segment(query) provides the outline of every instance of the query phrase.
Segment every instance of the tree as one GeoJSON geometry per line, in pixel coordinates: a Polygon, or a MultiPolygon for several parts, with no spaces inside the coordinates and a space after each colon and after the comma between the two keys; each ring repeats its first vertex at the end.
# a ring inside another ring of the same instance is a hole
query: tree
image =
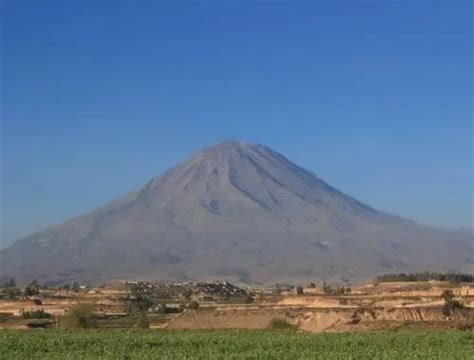
{"type": "Polygon", "coordinates": [[[153,302],[149,296],[144,294],[138,293],[131,295],[129,300],[132,306],[132,311],[137,311],[142,313],[146,313],[153,305],[153,302]]]}
{"type": "Polygon", "coordinates": [[[3,286],[5,295],[9,298],[12,299],[18,295],[20,294],[20,292],[18,288],[16,286],[16,281],[12,278],[8,279],[3,286]]]}
{"type": "Polygon", "coordinates": [[[80,291],[80,287],[79,283],[75,282],[74,282],[72,286],[72,290],[76,292],[79,292],[80,291]]]}
{"type": "Polygon", "coordinates": [[[16,288],[16,282],[14,278],[11,278],[9,279],[5,282],[3,287],[6,289],[7,288],[16,288]]]}
{"type": "Polygon", "coordinates": [[[329,284],[325,281],[324,280],[322,287],[323,292],[326,294],[331,294],[333,290],[331,285],[329,284]]]}
{"type": "MultiPolygon", "coordinates": [[[[147,312],[154,304],[148,291],[146,286],[142,284],[129,284],[129,290],[130,292],[128,298],[128,312],[134,315],[135,319],[135,326],[141,328],[149,328],[149,322],[147,318],[147,312]]],[[[166,304],[161,304],[165,306],[163,308],[160,304],[159,311],[165,311],[166,304]]]]}
{"type": "Polygon", "coordinates": [[[452,302],[454,298],[454,294],[452,290],[451,289],[447,289],[443,291],[442,296],[445,303],[450,303],[452,302]]]}
{"type": "Polygon", "coordinates": [[[304,291],[303,287],[299,285],[296,287],[296,291],[297,295],[303,295],[304,291]]]}
{"type": "Polygon", "coordinates": [[[276,283],[275,288],[275,293],[279,295],[280,295],[282,291],[281,286],[279,283],[276,283]]]}
{"type": "Polygon", "coordinates": [[[34,296],[39,294],[40,290],[40,285],[39,283],[35,278],[32,282],[25,287],[24,294],[26,296],[34,296]]]}
{"type": "Polygon", "coordinates": [[[312,282],[306,287],[311,288],[316,288],[316,284],[313,282],[312,282]]]}
{"type": "Polygon", "coordinates": [[[451,316],[455,309],[458,308],[463,308],[462,304],[458,301],[454,299],[454,294],[452,290],[451,289],[447,289],[443,291],[442,295],[443,301],[444,299],[443,314],[446,316],[451,316]]]}

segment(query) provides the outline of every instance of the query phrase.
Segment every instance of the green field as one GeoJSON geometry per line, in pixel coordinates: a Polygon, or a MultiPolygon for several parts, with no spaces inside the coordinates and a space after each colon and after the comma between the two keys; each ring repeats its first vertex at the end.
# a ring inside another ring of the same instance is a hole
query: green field
{"type": "Polygon", "coordinates": [[[416,331],[321,334],[269,331],[118,331],[114,330],[102,331],[46,331],[25,332],[7,331],[0,332],[0,359],[163,359],[220,359],[224,358],[237,359],[397,359],[474,359],[474,335],[473,331],[439,332],[428,332],[416,331]]]}

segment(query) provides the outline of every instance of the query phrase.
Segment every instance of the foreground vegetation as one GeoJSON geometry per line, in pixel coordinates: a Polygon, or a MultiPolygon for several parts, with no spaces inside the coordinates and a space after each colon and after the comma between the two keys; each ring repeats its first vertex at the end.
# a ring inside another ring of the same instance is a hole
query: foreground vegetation
{"type": "Polygon", "coordinates": [[[213,359],[217,358],[250,359],[419,359],[469,359],[474,353],[474,333],[470,331],[444,332],[423,332],[419,331],[318,334],[299,333],[292,331],[180,331],[90,331],[37,331],[25,332],[5,331],[0,333],[0,359],[149,359],[153,358],[168,359],[213,359]]]}

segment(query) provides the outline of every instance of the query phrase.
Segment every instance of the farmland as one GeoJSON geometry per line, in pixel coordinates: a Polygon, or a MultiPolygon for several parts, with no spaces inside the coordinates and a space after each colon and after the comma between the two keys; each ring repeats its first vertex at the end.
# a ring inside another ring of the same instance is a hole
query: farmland
{"type": "Polygon", "coordinates": [[[0,333],[0,359],[88,359],[92,358],[109,359],[148,359],[152,358],[171,359],[197,358],[274,359],[461,359],[471,358],[474,353],[474,333],[470,331],[397,331],[346,333],[323,333],[315,334],[290,331],[275,331],[271,330],[247,331],[239,330],[195,331],[106,330],[68,331],[57,331],[4,331],[0,333]]]}

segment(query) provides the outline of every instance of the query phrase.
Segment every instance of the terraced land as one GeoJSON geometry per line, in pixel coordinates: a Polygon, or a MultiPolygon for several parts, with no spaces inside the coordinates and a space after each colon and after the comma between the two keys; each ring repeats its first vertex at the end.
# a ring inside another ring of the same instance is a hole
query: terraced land
{"type": "Polygon", "coordinates": [[[315,334],[286,331],[234,331],[146,331],[91,330],[87,331],[0,331],[0,359],[144,359],[327,359],[474,359],[474,331],[408,331],[341,333],[323,333],[315,334]]]}

